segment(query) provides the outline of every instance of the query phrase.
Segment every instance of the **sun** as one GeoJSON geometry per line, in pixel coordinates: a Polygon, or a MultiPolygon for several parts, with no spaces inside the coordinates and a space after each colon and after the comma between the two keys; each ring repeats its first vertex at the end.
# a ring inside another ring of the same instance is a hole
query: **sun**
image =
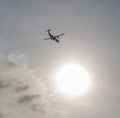
{"type": "Polygon", "coordinates": [[[57,92],[58,92],[62,94],[72,96],[76,96],[81,95],[87,91],[90,85],[90,76],[86,70],[86,69],[81,66],[77,64],[67,64],[65,65],[60,68],[55,76],[55,81],[57,92]]]}

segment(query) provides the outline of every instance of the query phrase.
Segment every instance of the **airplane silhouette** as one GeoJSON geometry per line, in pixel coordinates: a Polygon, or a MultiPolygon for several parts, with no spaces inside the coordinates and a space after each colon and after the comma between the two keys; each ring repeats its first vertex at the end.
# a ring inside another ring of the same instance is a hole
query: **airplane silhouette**
{"type": "Polygon", "coordinates": [[[59,42],[58,38],[63,35],[64,35],[64,33],[56,36],[54,36],[50,33],[51,29],[47,29],[49,30],[45,30],[47,31],[49,36],[50,36],[50,38],[46,38],[43,40],[47,40],[50,39],[56,41],[58,44],[59,42]]]}

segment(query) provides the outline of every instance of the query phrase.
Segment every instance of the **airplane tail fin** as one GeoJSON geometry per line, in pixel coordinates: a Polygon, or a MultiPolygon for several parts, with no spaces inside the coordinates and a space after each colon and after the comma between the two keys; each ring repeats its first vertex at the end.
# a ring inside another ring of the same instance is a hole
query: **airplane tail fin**
{"type": "Polygon", "coordinates": [[[53,29],[47,29],[49,30],[45,30],[48,32],[49,32],[53,29]]]}

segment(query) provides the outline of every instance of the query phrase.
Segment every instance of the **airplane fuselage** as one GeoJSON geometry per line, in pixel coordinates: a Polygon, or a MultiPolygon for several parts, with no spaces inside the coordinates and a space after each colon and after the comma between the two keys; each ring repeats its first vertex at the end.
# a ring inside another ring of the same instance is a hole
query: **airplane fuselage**
{"type": "Polygon", "coordinates": [[[55,38],[49,31],[48,34],[52,40],[53,39],[55,38]]]}
{"type": "Polygon", "coordinates": [[[48,31],[48,35],[50,36],[51,40],[54,40],[58,42],[60,41],[48,31]]]}

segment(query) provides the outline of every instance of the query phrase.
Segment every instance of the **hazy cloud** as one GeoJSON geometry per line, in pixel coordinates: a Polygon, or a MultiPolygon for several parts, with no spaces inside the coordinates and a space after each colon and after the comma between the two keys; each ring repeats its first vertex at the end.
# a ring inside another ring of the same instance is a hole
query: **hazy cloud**
{"type": "Polygon", "coordinates": [[[0,114],[0,118],[4,118],[5,115],[1,113],[0,114]]]}
{"type": "Polygon", "coordinates": [[[120,97],[119,93],[120,89],[119,83],[120,83],[120,46],[120,0],[68,0],[44,0],[0,0],[0,50],[3,54],[0,53],[0,109],[1,117],[10,118],[89,118],[120,118],[120,97]],[[80,96],[77,101],[67,99],[55,93],[54,83],[50,76],[54,75],[56,69],[66,63],[71,62],[71,61],[76,63],[76,61],[84,66],[90,73],[92,80],[91,85],[92,85],[87,94],[80,96]],[[67,35],[61,39],[61,43],[57,45],[56,43],[50,41],[46,42],[41,39],[48,38],[45,30],[52,27],[53,31],[52,34],[66,33],[67,35]],[[37,97],[33,95],[41,95],[37,97]]]}
{"type": "Polygon", "coordinates": [[[18,103],[25,104],[30,104],[30,102],[31,102],[35,99],[40,97],[40,95],[24,95],[20,97],[18,101],[18,103]]]}
{"type": "Polygon", "coordinates": [[[0,95],[1,93],[0,100],[0,109],[1,115],[0,113],[0,118],[16,118],[16,114],[19,118],[29,117],[30,118],[34,117],[39,118],[51,118],[59,116],[58,118],[67,118],[65,114],[67,113],[59,107],[58,108],[60,109],[57,109],[56,105],[61,105],[59,104],[55,104],[54,99],[54,95],[48,90],[49,88],[46,83],[47,82],[47,78],[44,82],[42,78],[40,78],[40,75],[36,73],[36,71],[28,69],[26,64],[20,64],[13,59],[17,59],[15,58],[10,58],[1,54],[0,57],[0,95]],[[24,113],[26,110],[26,114],[24,117],[24,113]],[[5,115],[4,117],[4,114],[8,114],[10,115],[5,115]]]}
{"type": "Polygon", "coordinates": [[[15,91],[18,92],[23,92],[29,89],[29,86],[27,85],[22,85],[24,86],[19,86],[15,88],[15,91]]]}
{"type": "Polygon", "coordinates": [[[11,85],[10,84],[4,81],[0,80],[0,89],[7,88],[11,85]]]}

